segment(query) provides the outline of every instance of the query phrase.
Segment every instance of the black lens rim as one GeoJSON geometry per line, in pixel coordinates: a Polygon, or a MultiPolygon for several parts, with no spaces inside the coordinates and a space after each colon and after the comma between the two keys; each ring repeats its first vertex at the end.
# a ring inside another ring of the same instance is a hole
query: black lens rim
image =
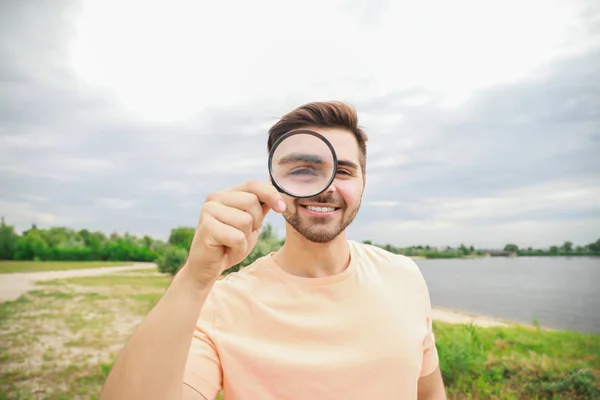
{"type": "Polygon", "coordinates": [[[338,162],[336,153],[331,143],[320,133],[307,129],[296,129],[287,132],[275,141],[271,149],[268,160],[268,168],[272,183],[276,188],[280,192],[296,198],[308,198],[316,196],[327,190],[333,182],[336,176],[337,166],[338,162]],[[331,152],[333,157],[333,172],[328,182],[321,191],[305,196],[299,196],[291,193],[282,188],[274,177],[273,173],[272,162],[275,150],[285,139],[298,134],[310,134],[322,140],[327,145],[331,152]]]}

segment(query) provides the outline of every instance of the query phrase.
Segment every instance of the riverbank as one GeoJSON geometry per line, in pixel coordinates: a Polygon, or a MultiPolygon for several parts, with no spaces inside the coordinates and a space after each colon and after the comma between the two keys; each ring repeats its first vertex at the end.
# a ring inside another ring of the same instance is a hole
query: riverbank
{"type": "Polygon", "coordinates": [[[472,324],[481,327],[508,327],[512,325],[520,325],[517,322],[505,321],[495,318],[481,315],[473,314],[467,312],[433,307],[432,312],[432,320],[452,324],[472,324]]]}

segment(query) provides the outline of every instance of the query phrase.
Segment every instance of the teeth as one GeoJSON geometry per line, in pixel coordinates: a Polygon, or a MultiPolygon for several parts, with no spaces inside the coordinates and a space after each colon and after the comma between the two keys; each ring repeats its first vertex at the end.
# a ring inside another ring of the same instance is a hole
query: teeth
{"type": "Polygon", "coordinates": [[[335,208],[329,207],[323,207],[307,206],[306,208],[312,211],[324,213],[328,212],[332,212],[336,209],[335,208]]]}

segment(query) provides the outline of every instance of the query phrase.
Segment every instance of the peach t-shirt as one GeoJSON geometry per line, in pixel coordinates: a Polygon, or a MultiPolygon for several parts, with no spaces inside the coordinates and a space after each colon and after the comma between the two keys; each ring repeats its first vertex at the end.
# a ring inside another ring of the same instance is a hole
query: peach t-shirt
{"type": "Polygon", "coordinates": [[[251,265],[216,282],[206,301],[197,324],[187,361],[184,382],[211,400],[223,388],[225,400],[315,400],[416,399],[418,378],[433,372],[439,363],[432,329],[428,289],[417,265],[408,257],[396,255],[374,246],[349,241],[351,260],[347,269],[336,275],[323,278],[308,278],[291,275],[277,266],[270,255],[258,259],[251,265]]]}

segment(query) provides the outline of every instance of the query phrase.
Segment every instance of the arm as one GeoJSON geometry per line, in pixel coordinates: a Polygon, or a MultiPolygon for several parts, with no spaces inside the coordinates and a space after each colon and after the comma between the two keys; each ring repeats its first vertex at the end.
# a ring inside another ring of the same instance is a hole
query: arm
{"type": "Polygon", "coordinates": [[[422,344],[423,358],[420,376],[418,380],[418,400],[446,400],[446,394],[440,367],[440,362],[433,330],[433,321],[431,315],[432,310],[430,297],[428,288],[424,278],[420,273],[420,283],[421,287],[425,320],[425,336],[422,344]]]}
{"type": "Polygon", "coordinates": [[[446,400],[446,396],[445,389],[440,368],[439,369],[439,365],[431,374],[419,378],[418,383],[418,400],[446,400]]]}
{"type": "MultiPolygon", "coordinates": [[[[125,399],[129,400],[146,399],[182,399],[182,385],[187,356],[198,317],[210,290],[210,286],[200,287],[194,284],[194,280],[187,277],[188,270],[184,266],[175,277],[161,299],[136,330],[118,357],[101,391],[100,400],[112,400],[125,399]]],[[[187,395],[186,400],[195,398],[187,395]]],[[[196,399],[204,399],[196,395],[196,399]]]]}
{"type": "Polygon", "coordinates": [[[219,368],[215,361],[218,357],[217,350],[206,343],[210,338],[194,340],[198,320],[204,311],[211,311],[209,294],[219,276],[227,269],[245,259],[256,245],[263,219],[270,209],[285,211],[285,205],[279,193],[272,184],[250,181],[225,191],[210,193],[203,207],[186,262],[156,305],[136,330],[118,357],[101,391],[100,400],[127,400],[170,399],[201,400],[207,396],[213,397],[220,383],[216,372],[219,368]],[[205,380],[204,391],[209,394],[204,395],[184,383],[186,375],[192,375],[195,381],[205,380]],[[191,368],[187,360],[190,354],[193,362],[191,368]],[[199,369],[192,366],[202,364],[199,369]]]}

